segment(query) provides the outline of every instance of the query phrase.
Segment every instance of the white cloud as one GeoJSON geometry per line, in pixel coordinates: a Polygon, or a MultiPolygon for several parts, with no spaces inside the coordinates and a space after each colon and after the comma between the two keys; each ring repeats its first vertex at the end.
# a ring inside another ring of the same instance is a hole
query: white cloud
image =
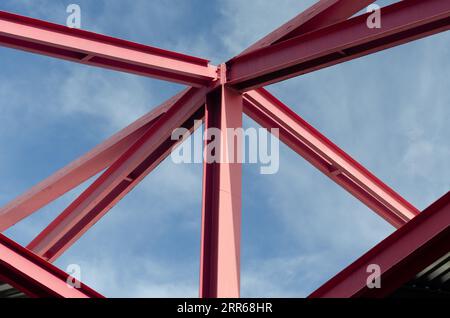
{"type": "MultiPolygon", "coordinates": [[[[348,152],[420,207],[425,207],[449,186],[448,110],[449,101],[446,58],[450,47],[447,35],[402,50],[398,49],[289,81],[270,88],[284,101],[348,152]]],[[[197,296],[197,262],[183,254],[186,244],[198,244],[201,186],[201,167],[176,166],[166,161],[57,262],[62,267],[71,262],[82,264],[84,278],[87,283],[110,296],[197,296]],[[169,256],[159,258],[151,253],[171,252],[169,256]],[[182,232],[171,241],[170,233],[182,232]]],[[[280,228],[280,241],[290,243],[279,248],[295,252],[287,256],[268,249],[253,259],[245,260],[242,278],[244,296],[303,296],[388,234],[393,229],[357,201],[284,148],[279,174],[269,178],[255,178],[253,183],[259,183],[254,194],[246,193],[248,200],[257,201],[257,212],[268,212],[273,219],[272,224],[257,224],[266,232],[276,222],[280,228]]],[[[0,86],[0,96],[12,105],[0,108],[1,117],[28,119],[23,121],[11,121],[1,128],[3,134],[13,126],[19,131],[23,123],[41,125],[79,116],[90,123],[80,131],[85,135],[91,129],[99,140],[126,125],[165,98],[160,92],[162,85],[129,75],[113,75],[109,72],[80,66],[64,67],[62,72],[55,71],[47,64],[42,64],[46,75],[38,81],[11,79],[0,86]],[[51,100],[36,107],[34,99],[20,92],[29,92],[31,86],[38,102],[43,95],[51,100]],[[93,121],[102,125],[100,130],[91,127],[93,121]],[[42,124],[38,121],[46,116],[52,118],[42,124]],[[57,87],[56,97],[51,97],[57,87]]],[[[86,24],[92,29],[111,34],[219,60],[234,55],[309,5],[314,1],[255,1],[227,0],[218,2],[220,17],[210,29],[186,36],[177,25],[191,17],[183,15],[190,3],[181,0],[175,8],[168,2],[161,2],[148,11],[148,1],[125,5],[121,2],[104,2],[104,10],[101,15],[85,11],[86,24]]],[[[19,226],[16,238],[28,237],[50,217],[67,205],[70,196],[45,210],[46,218],[39,216],[19,226]]],[[[60,8],[49,1],[25,1],[31,16],[59,18],[60,8]]],[[[249,240],[247,249],[257,250],[267,242],[249,240]]],[[[5,146],[9,142],[3,136],[2,142],[5,146]]],[[[256,223],[258,216],[250,220],[256,223]]]]}
{"type": "Polygon", "coordinates": [[[287,0],[270,1],[264,0],[254,0],[250,1],[234,0],[219,1],[221,19],[217,26],[217,32],[229,54],[228,59],[240,52],[273,30],[283,24],[314,3],[316,1],[310,0],[305,1],[287,0]]]}
{"type": "Polygon", "coordinates": [[[167,297],[171,298],[186,297],[198,297],[197,283],[187,270],[182,269],[185,264],[175,263],[169,263],[155,259],[137,257],[133,257],[133,262],[124,262],[119,255],[116,260],[108,255],[103,255],[103,257],[91,258],[84,260],[77,259],[77,263],[81,268],[81,277],[82,281],[91,286],[95,286],[96,290],[108,297],[167,297]]]}
{"type": "Polygon", "coordinates": [[[60,107],[61,115],[71,115],[82,114],[106,120],[109,130],[118,130],[128,125],[140,116],[149,111],[152,106],[148,105],[153,98],[151,90],[145,88],[141,80],[133,76],[128,76],[124,75],[114,76],[111,74],[105,75],[105,71],[88,67],[77,67],[66,76],[62,80],[59,91],[60,97],[60,107]]]}
{"type": "Polygon", "coordinates": [[[242,297],[305,297],[309,295],[310,291],[311,281],[317,280],[316,273],[320,272],[320,268],[324,257],[319,251],[317,254],[301,255],[295,255],[291,257],[282,257],[266,258],[250,261],[242,273],[241,281],[242,297]]]}

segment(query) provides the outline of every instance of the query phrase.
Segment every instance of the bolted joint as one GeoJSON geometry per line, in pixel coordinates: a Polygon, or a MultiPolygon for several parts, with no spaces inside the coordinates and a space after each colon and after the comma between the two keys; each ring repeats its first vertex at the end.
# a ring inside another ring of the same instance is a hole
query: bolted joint
{"type": "Polygon", "coordinates": [[[217,67],[217,79],[219,84],[221,85],[225,85],[227,82],[227,66],[224,62],[217,67]]]}

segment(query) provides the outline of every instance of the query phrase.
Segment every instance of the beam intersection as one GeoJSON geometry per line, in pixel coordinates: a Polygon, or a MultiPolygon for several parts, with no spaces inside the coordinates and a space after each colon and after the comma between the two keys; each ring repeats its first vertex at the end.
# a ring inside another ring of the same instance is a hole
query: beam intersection
{"type": "MultiPolygon", "coordinates": [[[[376,0],[319,0],[317,3],[257,42],[229,61],[218,66],[212,65],[204,59],[90,32],[66,27],[48,22],[0,11],[0,45],[69,61],[187,85],[185,89],[84,155],[0,209],[0,231],[4,231],[58,198],[98,173],[104,171],[96,181],[87,189],[31,242],[26,249],[0,235],[0,246],[8,257],[0,255],[0,264],[6,264],[13,269],[12,276],[18,279],[7,281],[31,294],[97,297],[102,296],[85,287],[85,294],[69,293],[61,287],[61,274],[50,265],[167,157],[179,143],[170,139],[172,130],[182,127],[192,133],[195,129],[194,122],[202,119],[206,128],[242,128],[242,117],[244,113],[266,129],[277,128],[281,130],[280,139],[311,164],[395,227],[400,229],[420,215],[417,209],[352,158],[264,88],[268,85],[367,55],[450,29],[450,2],[439,0],[404,0],[382,8],[383,26],[374,30],[367,27],[366,22],[369,14],[354,15],[376,0]],[[41,281],[43,277],[50,280],[53,287],[46,288],[41,281]],[[35,284],[24,284],[23,275],[27,275],[35,284]],[[38,277],[32,276],[37,271],[42,274],[38,277]],[[28,263],[24,268],[24,258],[28,263]]],[[[240,297],[240,244],[242,175],[240,163],[211,163],[203,162],[202,226],[200,276],[200,296],[205,298],[224,297],[240,297]]],[[[221,135],[220,143],[227,145],[230,141],[221,135]]]]}

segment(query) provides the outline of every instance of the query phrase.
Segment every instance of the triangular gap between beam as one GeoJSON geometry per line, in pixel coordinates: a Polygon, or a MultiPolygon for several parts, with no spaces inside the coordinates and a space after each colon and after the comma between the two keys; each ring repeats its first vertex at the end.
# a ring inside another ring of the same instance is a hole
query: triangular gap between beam
{"type": "Polygon", "coordinates": [[[418,210],[387,185],[380,180],[304,120],[266,90],[260,89],[244,94],[244,112],[266,129],[279,128],[280,139],[291,148],[338,184],[345,189],[394,226],[399,228],[420,213],[418,210]]]}
{"type": "Polygon", "coordinates": [[[178,100],[187,93],[189,89],[186,89],[168,100],[114,135],[65,167],[59,170],[49,177],[15,199],[11,201],[0,209],[0,232],[5,230],[52,202],[98,173],[107,168],[116,160],[137,140],[144,135],[163,114],[178,100]]]}
{"type": "Polygon", "coordinates": [[[207,88],[199,89],[194,88],[189,90],[158,121],[118,159],[68,207],[28,245],[28,248],[50,261],[54,261],[79,238],[153,170],[169,155],[174,147],[179,144],[179,140],[172,140],[171,134],[174,129],[184,127],[189,130],[193,129],[196,121],[202,119],[204,115],[204,98],[207,88]]]}

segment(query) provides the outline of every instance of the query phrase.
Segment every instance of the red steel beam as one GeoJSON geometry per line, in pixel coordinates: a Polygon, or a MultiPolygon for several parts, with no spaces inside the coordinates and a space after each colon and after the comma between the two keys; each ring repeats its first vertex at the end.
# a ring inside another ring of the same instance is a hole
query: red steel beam
{"type": "Polygon", "coordinates": [[[240,294],[240,247],[241,225],[242,167],[236,157],[231,157],[233,152],[235,155],[242,145],[242,141],[240,137],[232,140],[226,133],[226,128],[242,128],[242,95],[223,86],[222,87],[208,95],[206,104],[205,125],[205,130],[209,140],[205,144],[205,152],[212,139],[210,128],[219,128],[222,132],[220,142],[221,158],[232,158],[234,159],[219,163],[205,161],[203,179],[202,226],[200,272],[200,298],[237,298],[240,294]],[[232,148],[232,152],[227,151],[232,148]]]}
{"type": "Polygon", "coordinates": [[[121,199],[128,193],[149,173],[163,160],[168,156],[173,148],[179,142],[171,140],[172,130],[181,127],[192,129],[195,120],[201,120],[204,115],[204,109],[200,106],[204,105],[207,88],[192,88],[180,99],[137,141],[65,210],[26,247],[52,262],[66,250],[104,215],[121,199]]]}
{"type": "Polygon", "coordinates": [[[450,251],[450,192],[449,192],[400,229],[384,240],[309,296],[313,298],[339,298],[358,297],[371,298],[388,296],[413,278],[418,273],[450,251]],[[370,289],[365,285],[368,277],[367,269],[370,264],[379,265],[381,270],[380,283],[381,289],[370,289]]]}
{"type": "Polygon", "coordinates": [[[0,11],[0,45],[84,64],[111,69],[184,84],[197,87],[207,85],[216,78],[216,66],[209,65],[209,61],[203,59],[119,39],[78,29],[71,28],[64,26],[5,12],[0,11]]]}
{"type": "Polygon", "coordinates": [[[296,152],[337,183],[394,226],[398,228],[417,215],[419,211],[347,154],[324,136],[294,112],[264,89],[258,89],[244,94],[244,112],[266,129],[279,128],[280,139],[296,152]]]}
{"type": "MultiPolygon", "coordinates": [[[[78,178],[73,184],[114,162],[95,182],[30,244],[30,248],[52,262],[58,257],[165,158],[178,142],[170,140],[172,130],[179,127],[192,129],[194,120],[205,117],[205,128],[242,128],[242,106],[248,115],[267,128],[280,128],[280,137],[283,141],[327,175],[395,226],[400,227],[418,214],[417,210],[279,101],[262,89],[245,93],[245,99],[238,93],[224,85],[226,76],[228,84],[240,90],[246,90],[339,63],[449,29],[450,4],[435,0],[426,1],[408,0],[383,8],[383,28],[370,30],[365,26],[367,15],[362,16],[338,23],[373,1],[356,2],[341,0],[324,0],[313,7],[229,62],[227,76],[222,66],[222,85],[211,93],[211,88],[193,88],[173,99],[171,108],[165,110],[147,122],[128,127],[122,135],[118,134],[60,173],[45,181],[13,204],[0,210],[0,225],[7,228],[13,224],[9,216],[2,217],[6,212],[16,218],[18,211],[32,204],[20,219],[69,190],[72,185],[67,183],[72,173],[78,178]],[[207,94],[205,112],[201,107],[207,94]],[[134,144],[126,151],[128,143],[134,144]],[[55,184],[58,191],[51,190],[55,184]],[[51,194],[42,194],[49,189],[51,194]]],[[[0,45],[11,47],[86,64],[138,74],[196,86],[207,86],[217,79],[217,68],[209,65],[208,61],[105,36],[16,15],[0,11],[0,45]]],[[[239,297],[240,275],[241,163],[205,163],[204,167],[203,192],[200,295],[204,297],[239,297]]],[[[56,295],[65,296],[44,285],[27,287],[21,280],[19,285],[33,295],[56,295]]],[[[10,278],[21,268],[9,264],[5,282],[15,284],[10,278]]],[[[226,135],[221,135],[222,149],[227,149],[231,141],[226,135]]],[[[4,265],[4,258],[13,263],[14,258],[0,257],[0,264],[4,265]]],[[[233,150],[235,154],[240,145],[240,139],[233,150]]],[[[29,273],[36,274],[34,267],[29,273]]],[[[39,258],[45,264],[51,265],[39,258]]]]}
{"type": "Polygon", "coordinates": [[[357,1],[353,0],[320,0],[312,6],[295,17],[248,48],[239,55],[247,54],[251,52],[292,38],[345,20],[358,12],[377,0],[361,0],[357,1]]]}
{"type": "Polygon", "coordinates": [[[102,298],[104,297],[81,282],[79,288],[74,288],[67,283],[69,276],[72,283],[75,279],[68,275],[68,274],[44,260],[40,257],[1,234],[0,235],[0,280],[7,283],[31,297],[86,298],[102,298]]]}
{"type": "Polygon", "coordinates": [[[12,201],[0,209],[0,232],[4,231],[18,222],[66,193],[90,178],[108,167],[114,162],[135,142],[144,135],[155,122],[159,118],[185,94],[189,91],[186,89],[139,119],[87,153],[60,170],[25,193],[12,201]]]}
{"type": "Polygon", "coordinates": [[[236,57],[227,63],[228,69],[228,84],[241,91],[245,91],[260,87],[337,64],[441,32],[448,30],[450,26],[450,2],[439,0],[405,0],[383,8],[381,14],[382,27],[378,29],[368,29],[367,24],[368,13],[289,40],[236,57]]]}

